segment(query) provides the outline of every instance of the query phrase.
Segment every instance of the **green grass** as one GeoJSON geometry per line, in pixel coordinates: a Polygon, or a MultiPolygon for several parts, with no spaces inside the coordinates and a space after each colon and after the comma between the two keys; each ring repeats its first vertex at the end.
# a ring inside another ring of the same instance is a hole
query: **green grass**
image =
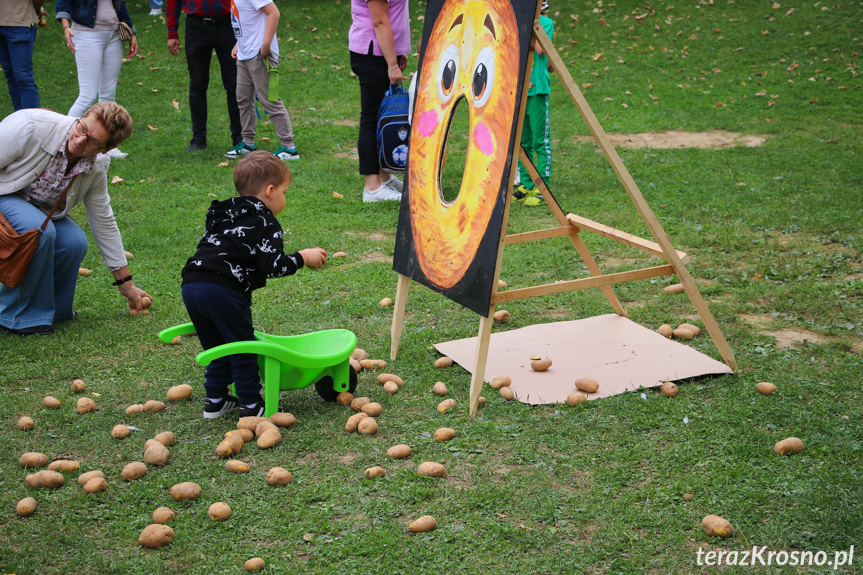
{"type": "MultiPolygon", "coordinates": [[[[730,130],[769,137],[762,147],[721,149],[620,149],[621,157],[677,248],[692,254],[690,268],[738,359],[739,375],[685,381],[673,401],[653,390],[616,396],[573,408],[505,402],[487,388],[488,403],[475,418],[465,413],[470,376],[458,366],[436,371],[433,343],[476,335],[478,316],[415,284],[411,288],[399,357],[387,367],[407,382],[397,395],[382,394],[373,374],[361,373],[358,393],[383,404],[378,437],[345,434],[348,409],[324,403],[310,390],[282,394],[281,407],[299,419],[282,444],[267,452],[248,445],[238,457],[253,466],[249,476],[226,473],[214,447],[233,422],[201,419],[202,371],[193,360],[200,346],[194,337],[172,347],[157,342],[158,331],[187,320],[180,296],[180,271],[202,233],[206,207],[212,199],[232,196],[231,167],[218,167],[230,142],[216,62],[212,68],[209,150],[185,155],[190,132],[185,61],[168,55],[164,22],[148,17],[146,2],[131,4],[142,54],[123,65],[117,99],[131,111],[137,128],[108,174],[125,180],[109,189],[136,283],[156,298],[149,316],[129,317],[93,242],[84,263],[94,274],[79,280],[75,303],[80,317],[48,337],[19,338],[0,334],[0,422],[0,573],[238,573],[249,557],[263,557],[269,573],[676,573],[713,572],[696,564],[696,550],[744,550],[756,545],[781,550],[843,551],[863,543],[863,363],[860,356],[863,333],[863,201],[859,3],[682,2],[667,6],[555,0],[555,43],[606,132],[730,130]],[[74,458],[108,476],[108,491],[86,496],[71,474],[60,490],[26,489],[17,459],[26,450],[74,458]],[[125,463],[142,458],[144,441],[164,429],[178,435],[168,464],[129,484],[118,477],[125,463]],[[144,550],[136,541],[154,509],[165,504],[176,511],[174,544],[159,550],[144,550]],[[164,397],[168,386],[186,382],[195,385],[195,398],[156,415],[124,416],[126,405],[164,397]],[[702,533],[700,519],[713,512],[735,524],[734,538],[719,541],[702,533]],[[83,377],[100,410],[78,416],[69,382],[83,377]],[[180,481],[195,481],[204,488],[200,501],[173,503],[167,489],[180,481]],[[460,407],[439,415],[431,386],[444,380],[460,407]],[[788,436],[802,437],[807,449],[791,458],[773,455],[772,444],[788,436]],[[277,464],[291,470],[295,482],[277,490],[264,484],[265,471],[277,464]],[[446,479],[418,478],[414,468],[428,459],[446,464],[446,479]],[[811,341],[779,348],[772,332],[806,329],[811,341]],[[438,529],[427,534],[408,534],[407,523],[426,513],[437,517],[438,529]],[[206,508],[214,501],[229,502],[234,516],[220,524],[207,519],[206,508]],[[404,461],[388,460],[385,449],[397,443],[411,444],[415,455],[404,461]],[[38,499],[36,515],[21,520],[13,508],[26,495],[38,499]],[[455,440],[439,445],[430,435],[441,425],[457,429],[455,440]],[[117,422],[141,429],[123,442],[109,436],[117,422]],[[366,481],[362,471],[375,464],[389,469],[386,479],[366,481]],[[766,379],[780,386],[772,397],[759,396],[753,384],[766,379]],[[24,413],[37,421],[34,432],[19,432],[14,422],[24,413]],[[41,407],[45,394],[61,399],[60,411],[41,407]],[[768,322],[753,327],[745,316],[768,322]]],[[[255,323],[267,332],[288,334],[335,327],[352,329],[373,357],[388,358],[391,312],[377,301],[396,292],[391,266],[398,212],[395,204],[362,204],[354,156],[360,93],[348,63],[349,2],[280,2],[283,88],[301,153],[281,221],[288,246],[347,251],[323,270],[277,280],[255,294],[255,323]]],[[[647,238],[648,233],[601,153],[572,137],[588,133],[557,79],[552,81],[553,190],[564,209],[647,238]]],[[[501,275],[513,288],[584,276],[587,272],[566,239],[507,247],[501,275]]],[[[76,97],[75,64],[53,21],[37,39],[35,59],[43,106],[66,112],[76,97]]],[[[612,312],[598,290],[513,302],[507,329],[612,312]]],[[[695,312],[686,299],[662,295],[665,278],[615,287],[633,320],[648,327],[687,320],[695,312]]],[[[585,239],[602,266],[617,272],[647,263],[635,251],[589,235],[585,239]]],[[[512,233],[555,225],[546,209],[512,205],[512,233]]],[[[728,567],[727,573],[829,572],[833,568],[728,567]]],[[[260,126],[258,146],[275,150],[275,134],[270,126],[260,126]]],[[[413,39],[419,36],[424,3],[411,2],[413,39]]],[[[702,335],[690,344],[718,359],[710,339],[702,335]]],[[[860,556],[840,573],[860,572],[860,556]]],[[[12,112],[8,99],[1,98],[0,116],[12,112]]]]}

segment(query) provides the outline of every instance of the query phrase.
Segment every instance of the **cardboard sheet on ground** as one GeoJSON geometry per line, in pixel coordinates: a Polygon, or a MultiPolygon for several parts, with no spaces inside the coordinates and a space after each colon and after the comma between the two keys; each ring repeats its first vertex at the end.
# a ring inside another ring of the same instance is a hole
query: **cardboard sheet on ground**
{"type": "MultiPolygon", "coordinates": [[[[626,318],[612,314],[578,320],[542,324],[491,334],[485,378],[487,382],[500,375],[509,375],[513,381],[511,387],[519,401],[533,405],[563,402],[575,390],[574,381],[580,377],[591,377],[600,382],[600,390],[587,396],[591,399],[615,395],[643,387],[655,387],[666,381],[674,381],[703,375],[733,373],[728,366],[688,346],[666,338],[626,318]],[[530,356],[550,357],[554,363],[547,372],[534,372],[530,366],[530,356]]],[[[436,348],[470,372],[474,371],[476,337],[435,344],[436,348]]],[[[699,337],[710,338],[704,331],[699,337]]]]}

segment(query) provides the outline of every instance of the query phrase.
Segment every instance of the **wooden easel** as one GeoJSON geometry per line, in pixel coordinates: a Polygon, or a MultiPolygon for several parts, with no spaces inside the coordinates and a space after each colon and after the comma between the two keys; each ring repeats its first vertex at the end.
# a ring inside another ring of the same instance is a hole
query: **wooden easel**
{"type": "MultiPolygon", "coordinates": [[[[676,275],[725,363],[736,373],[737,365],[733,353],[686,267],[688,255],[675,249],[626,168],[540,23],[537,14],[534,24],[527,70],[531,69],[535,43],[539,43],[572,100],[655,240],[647,240],[574,214],[565,214],[520,144],[530,73],[525,75],[515,140],[519,157],[558,223],[557,227],[510,235],[506,234],[512,198],[511,190],[507,195],[496,262],[490,308],[486,317],[481,317],[475,357],[475,366],[470,389],[470,415],[475,414],[482,390],[495,308],[499,303],[599,287],[617,314],[628,317],[611,286],[616,284],[662,276],[676,275]],[[504,249],[508,245],[551,238],[567,236],[589,270],[591,277],[499,292],[497,290],[504,249]],[[580,236],[581,231],[591,232],[666,260],[667,264],[636,270],[607,274],[603,273],[580,236]]],[[[399,273],[391,334],[391,359],[395,360],[402,331],[410,278],[399,273]]],[[[517,163],[513,160],[508,189],[512,190],[517,163]]]]}

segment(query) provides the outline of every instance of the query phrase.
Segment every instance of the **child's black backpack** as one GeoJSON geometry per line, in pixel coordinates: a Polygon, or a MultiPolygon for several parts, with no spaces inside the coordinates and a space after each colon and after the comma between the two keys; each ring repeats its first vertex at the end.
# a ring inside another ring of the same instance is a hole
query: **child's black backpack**
{"type": "Polygon", "coordinates": [[[408,156],[410,132],[410,124],[408,119],[409,97],[402,86],[390,86],[379,108],[377,123],[377,144],[381,171],[392,174],[404,172],[408,156]]]}

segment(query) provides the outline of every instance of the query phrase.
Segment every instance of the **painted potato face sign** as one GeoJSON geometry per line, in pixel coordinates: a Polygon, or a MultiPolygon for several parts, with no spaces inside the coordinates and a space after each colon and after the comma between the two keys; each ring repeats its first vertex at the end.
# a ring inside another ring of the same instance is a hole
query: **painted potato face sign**
{"type": "Polygon", "coordinates": [[[408,167],[407,192],[401,208],[394,269],[484,315],[488,312],[501,225],[509,181],[513,145],[532,23],[537,0],[430,0],[426,15],[418,82],[414,106],[408,167]],[[464,173],[458,195],[451,201],[445,200],[441,187],[444,151],[452,120],[457,107],[468,110],[469,130],[464,173]]]}

